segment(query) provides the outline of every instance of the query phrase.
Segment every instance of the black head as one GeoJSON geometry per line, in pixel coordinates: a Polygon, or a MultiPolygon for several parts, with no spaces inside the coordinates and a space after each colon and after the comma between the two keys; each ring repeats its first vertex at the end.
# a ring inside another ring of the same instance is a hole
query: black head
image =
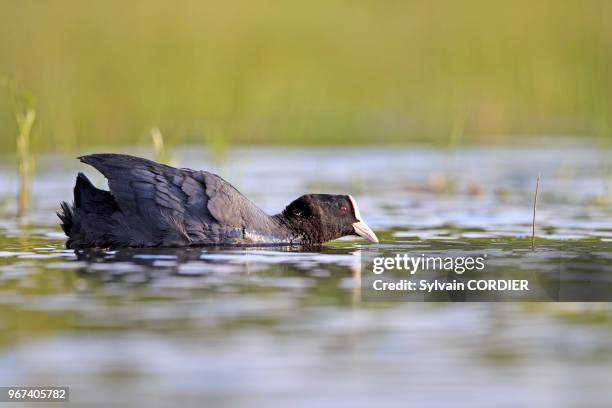
{"type": "Polygon", "coordinates": [[[282,215],[294,230],[304,237],[309,243],[322,243],[349,235],[358,235],[372,242],[378,242],[376,235],[365,223],[362,219],[355,201],[351,195],[308,194],[300,197],[287,206],[282,215]]]}

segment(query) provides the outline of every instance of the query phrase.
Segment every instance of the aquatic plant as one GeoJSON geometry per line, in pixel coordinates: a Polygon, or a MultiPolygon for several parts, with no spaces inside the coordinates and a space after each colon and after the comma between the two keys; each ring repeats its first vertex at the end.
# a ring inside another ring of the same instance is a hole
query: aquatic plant
{"type": "Polygon", "coordinates": [[[206,141],[207,146],[210,156],[215,163],[219,164],[224,161],[229,146],[226,135],[224,131],[221,127],[216,127],[207,134],[206,141]]]}
{"type": "Polygon", "coordinates": [[[36,110],[31,107],[22,112],[17,112],[16,117],[18,128],[18,133],[16,146],[17,151],[19,186],[17,212],[19,218],[23,217],[26,213],[29,206],[30,196],[30,180],[34,164],[34,160],[31,151],[31,142],[30,137],[32,129],[36,116],[36,110]]]}
{"type": "Polygon", "coordinates": [[[163,136],[159,128],[156,127],[151,129],[151,135],[155,156],[155,160],[160,163],[169,164],[169,156],[166,149],[163,136]]]}
{"type": "MultiPolygon", "coordinates": [[[[542,134],[595,135],[593,124],[598,116],[612,120],[610,74],[612,63],[612,2],[599,0],[560,2],[553,0],[480,1],[420,0],[402,2],[368,1],[352,3],[349,11],[345,2],[316,1],[296,6],[295,2],[280,2],[271,7],[267,1],[214,2],[187,0],[169,6],[166,0],[147,0],[145,14],[141,7],[126,7],[123,1],[111,0],[92,6],[91,2],[65,0],[60,11],[54,2],[3,1],[0,49],[2,69],[34,87],[40,100],[41,130],[46,136],[37,148],[48,149],[99,144],[134,144],[153,122],[177,143],[200,143],[211,122],[222,123],[233,144],[366,144],[420,142],[443,144],[451,128],[453,143],[495,142],[506,135],[542,134]],[[343,16],[341,23],[330,16],[343,16]]],[[[0,133],[13,133],[10,112],[0,99],[0,133]]],[[[12,139],[0,137],[0,151],[12,151],[12,139]]]]}
{"type": "Polygon", "coordinates": [[[536,215],[536,211],[538,195],[540,184],[541,175],[539,173],[536,182],[536,187],[534,197],[533,211],[532,226],[532,238],[531,242],[532,250],[535,250],[535,231],[536,215]]]}

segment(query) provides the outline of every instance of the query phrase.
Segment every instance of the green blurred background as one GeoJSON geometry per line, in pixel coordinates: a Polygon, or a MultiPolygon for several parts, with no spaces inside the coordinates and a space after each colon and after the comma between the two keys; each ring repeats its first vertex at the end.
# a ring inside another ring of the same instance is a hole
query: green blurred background
{"type": "Polygon", "coordinates": [[[561,1],[557,0],[473,1],[226,1],[69,1],[1,0],[0,21],[0,151],[13,151],[18,130],[14,118],[21,94],[29,93],[38,113],[33,138],[36,150],[70,150],[98,144],[151,143],[150,128],[159,127],[169,143],[262,143],[313,144],[400,143],[421,142],[437,144],[502,142],[516,135],[575,135],[609,141],[612,118],[612,2],[608,0],[561,1]]]}

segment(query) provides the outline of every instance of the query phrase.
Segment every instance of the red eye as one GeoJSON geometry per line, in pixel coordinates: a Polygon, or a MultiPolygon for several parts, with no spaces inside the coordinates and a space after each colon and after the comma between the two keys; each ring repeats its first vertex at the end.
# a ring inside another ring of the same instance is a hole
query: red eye
{"type": "Polygon", "coordinates": [[[348,212],[348,208],[344,206],[342,206],[341,208],[340,206],[340,210],[342,213],[346,213],[348,212]]]}

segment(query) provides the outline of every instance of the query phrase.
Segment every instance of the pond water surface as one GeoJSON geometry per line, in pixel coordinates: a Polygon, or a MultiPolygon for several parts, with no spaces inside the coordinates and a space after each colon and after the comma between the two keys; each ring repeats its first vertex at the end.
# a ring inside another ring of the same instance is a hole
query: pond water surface
{"type": "MultiPolygon", "coordinates": [[[[612,307],[607,303],[469,303],[367,302],[360,291],[360,260],[364,253],[488,253],[493,266],[519,272],[547,271],[563,257],[591,260],[574,268],[570,276],[573,282],[612,286],[612,181],[606,168],[612,152],[585,145],[549,146],[466,148],[450,152],[423,148],[356,148],[319,149],[233,148],[221,162],[211,160],[204,150],[183,148],[173,150],[175,165],[217,172],[265,210],[273,214],[304,192],[353,193],[360,207],[362,215],[382,240],[378,246],[356,238],[338,240],[319,249],[281,248],[211,248],[171,250],[68,251],[54,213],[60,200],[70,200],[76,171],[84,171],[101,186],[105,182],[95,171],[64,155],[45,155],[38,159],[31,211],[26,220],[17,223],[14,216],[15,175],[10,157],[0,164],[0,344],[0,385],[69,385],[72,405],[169,406],[180,398],[182,404],[238,406],[268,405],[303,406],[439,405],[450,400],[456,406],[608,406],[612,398],[612,307]],[[531,221],[535,178],[543,174],[537,217],[536,251],[531,251],[531,221]]],[[[130,148],[131,153],[146,155],[151,153],[130,148]]]]}

